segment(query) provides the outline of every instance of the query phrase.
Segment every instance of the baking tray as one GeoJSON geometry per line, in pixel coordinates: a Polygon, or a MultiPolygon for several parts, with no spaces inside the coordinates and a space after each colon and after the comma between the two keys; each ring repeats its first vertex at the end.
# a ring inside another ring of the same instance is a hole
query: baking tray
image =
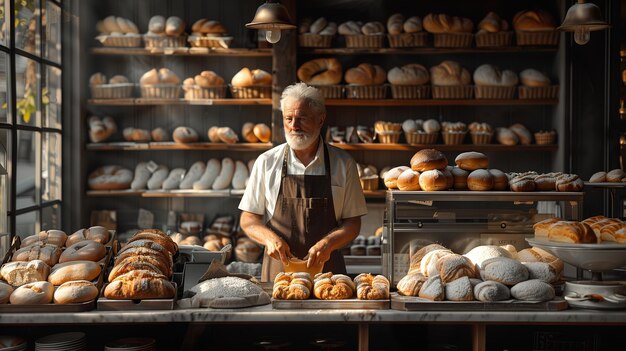
{"type": "Polygon", "coordinates": [[[317,299],[297,300],[284,300],[272,299],[271,303],[273,309],[360,309],[386,310],[390,308],[390,299],[380,300],[363,300],[355,299],[333,300],[321,300],[317,299]]]}
{"type": "MultiPolygon", "coordinates": [[[[175,307],[176,295],[170,299],[158,299],[116,300],[108,299],[103,296],[106,285],[103,285],[100,296],[97,300],[97,309],[100,311],[126,311],[149,310],[173,310],[175,307]]],[[[178,286],[176,282],[172,282],[176,291],[178,292],[178,286]]]]}
{"type": "Polygon", "coordinates": [[[516,300],[512,299],[510,300],[493,302],[471,301],[433,301],[417,297],[409,296],[403,296],[396,293],[391,293],[391,309],[402,311],[560,311],[568,308],[568,303],[561,297],[555,297],[553,300],[545,302],[533,302],[516,300]]]}

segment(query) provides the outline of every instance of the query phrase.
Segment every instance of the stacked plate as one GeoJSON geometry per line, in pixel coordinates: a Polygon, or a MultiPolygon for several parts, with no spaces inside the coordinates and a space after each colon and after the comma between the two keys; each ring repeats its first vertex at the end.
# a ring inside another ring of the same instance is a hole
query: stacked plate
{"type": "Polygon", "coordinates": [[[82,332],[70,332],[66,333],[62,333],[49,335],[41,338],[35,341],[35,351],[87,351],[87,341],[86,334],[82,332]]]}
{"type": "Polygon", "coordinates": [[[156,343],[155,339],[151,338],[138,338],[130,337],[128,338],[117,339],[109,342],[105,345],[104,351],[156,351],[156,343]]]}
{"type": "Polygon", "coordinates": [[[0,345],[14,345],[12,346],[0,346],[0,351],[26,351],[27,349],[28,343],[24,340],[18,337],[12,336],[6,336],[2,335],[4,336],[0,336],[0,345]]]}

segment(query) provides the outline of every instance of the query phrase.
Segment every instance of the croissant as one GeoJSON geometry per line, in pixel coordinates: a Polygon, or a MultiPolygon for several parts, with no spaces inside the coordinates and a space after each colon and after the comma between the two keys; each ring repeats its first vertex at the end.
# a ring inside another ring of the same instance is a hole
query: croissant
{"type": "Polygon", "coordinates": [[[354,282],[357,287],[357,298],[361,300],[374,300],[385,299],[389,298],[389,282],[386,277],[382,275],[378,275],[374,276],[368,273],[363,273],[354,278],[354,282]]]}
{"type": "Polygon", "coordinates": [[[281,272],[275,276],[272,296],[274,299],[287,300],[302,300],[310,298],[310,291],[312,287],[311,277],[308,273],[304,272],[293,273],[289,272],[281,272]]]}
{"type": "Polygon", "coordinates": [[[332,273],[328,272],[329,273],[317,274],[314,285],[314,296],[319,299],[328,300],[348,299],[353,297],[355,289],[355,286],[352,280],[348,276],[341,274],[332,275],[332,273]]]}

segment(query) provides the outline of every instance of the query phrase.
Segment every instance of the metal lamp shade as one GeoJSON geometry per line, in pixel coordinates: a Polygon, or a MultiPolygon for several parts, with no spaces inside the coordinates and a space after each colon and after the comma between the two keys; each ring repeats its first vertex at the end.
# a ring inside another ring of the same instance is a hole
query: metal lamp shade
{"type": "Polygon", "coordinates": [[[604,21],[599,7],[592,3],[584,3],[584,0],[578,0],[578,3],[571,6],[568,10],[565,18],[561,26],[556,29],[563,31],[573,32],[577,30],[585,29],[588,31],[593,31],[606,29],[610,27],[608,23],[604,21]]]}
{"type": "Polygon", "coordinates": [[[270,0],[258,7],[254,19],[245,25],[247,28],[258,29],[274,30],[278,29],[279,30],[293,29],[297,27],[292,24],[288,11],[283,5],[278,2],[270,0]]]}

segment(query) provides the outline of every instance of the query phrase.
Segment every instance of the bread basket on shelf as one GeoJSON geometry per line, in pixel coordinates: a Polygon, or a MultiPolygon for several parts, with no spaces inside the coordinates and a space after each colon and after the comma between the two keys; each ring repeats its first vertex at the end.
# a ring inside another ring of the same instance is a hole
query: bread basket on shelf
{"type": "Polygon", "coordinates": [[[402,124],[398,123],[391,122],[377,121],[374,125],[374,129],[380,143],[385,144],[398,143],[402,132],[402,124]]]}
{"type": "Polygon", "coordinates": [[[472,43],[473,35],[472,33],[434,33],[433,35],[434,39],[433,43],[434,47],[457,48],[471,47],[472,43]]]}
{"type": "Polygon", "coordinates": [[[391,84],[392,99],[426,99],[430,98],[430,90],[431,90],[429,85],[397,85],[391,84]]]}
{"type": "Polygon", "coordinates": [[[115,99],[128,98],[132,97],[133,93],[134,83],[120,83],[118,84],[112,84],[90,85],[92,99],[115,99]]]}
{"type": "Polygon", "coordinates": [[[469,85],[442,86],[441,86],[432,85],[432,95],[433,99],[471,99],[473,95],[473,86],[469,85]]]}
{"type": "Polygon", "coordinates": [[[193,85],[193,86],[186,88],[185,94],[185,99],[191,100],[202,99],[222,99],[226,97],[227,86],[225,85],[206,87],[201,87],[197,85],[193,85]]]}
{"type": "Polygon", "coordinates": [[[478,145],[486,144],[490,144],[493,136],[493,132],[470,132],[472,143],[478,145]]]}
{"type": "Polygon", "coordinates": [[[538,31],[516,31],[516,44],[519,46],[557,46],[559,42],[560,32],[556,30],[542,30],[538,31]]]}
{"type": "Polygon", "coordinates": [[[534,133],[534,135],[536,144],[540,145],[544,145],[555,144],[556,140],[556,132],[552,131],[541,131],[534,133]]]}
{"type": "Polygon", "coordinates": [[[437,141],[438,133],[427,133],[423,131],[417,131],[415,132],[405,132],[405,137],[408,144],[416,145],[423,144],[435,144],[437,141]]]}
{"type": "Polygon", "coordinates": [[[335,35],[325,35],[309,33],[299,34],[299,47],[322,48],[329,48],[332,46],[332,42],[335,35]]]}
{"type": "Polygon", "coordinates": [[[420,47],[424,47],[428,45],[428,39],[427,41],[428,34],[425,32],[418,32],[414,33],[403,33],[395,35],[389,34],[387,36],[390,48],[403,48],[420,47]]]}
{"type": "Polygon", "coordinates": [[[385,35],[383,34],[363,35],[357,34],[359,35],[344,35],[346,44],[346,47],[351,48],[381,48],[383,47],[385,35]]]}
{"type": "Polygon", "coordinates": [[[141,94],[141,98],[160,99],[177,99],[179,98],[181,86],[176,84],[148,84],[140,86],[141,94]]]}
{"type": "Polygon", "coordinates": [[[502,32],[494,32],[496,33],[485,32],[477,33],[475,36],[476,47],[503,47],[512,45],[513,32],[509,31],[504,31],[502,32]]]}
{"type": "Polygon", "coordinates": [[[483,99],[506,100],[513,99],[516,90],[516,86],[496,86],[476,85],[474,91],[476,99],[483,99]]]}
{"type": "Polygon", "coordinates": [[[557,99],[559,92],[559,85],[553,85],[551,86],[537,87],[519,86],[518,90],[518,94],[520,99],[557,99]]]}
{"type": "Polygon", "coordinates": [[[235,86],[230,85],[231,94],[233,98],[242,99],[267,99],[271,98],[271,85],[261,85],[241,87],[235,86]]]}
{"type": "Polygon", "coordinates": [[[342,85],[314,85],[314,87],[318,89],[321,93],[325,99],[340,99],[344,98],[344,86],[342,85]]]}
{"type": "Polygon", "coordinates": [[[442,135],[444,143],[444,144],[449,145],[456,145],[463,144],[467,131],[442,131],[442,135]]]}
{"type": "Polygon", "coordinates": [[[353,99],[385,99],[387,95],[387,85],[346,85],[345,88],[346,98],[353,99]]]}
{"type": "Polygon", "coordinates": [[[371,176],[361,177],[360,180],[361,185],[363,190],[366,191],[374,191],[379,189],[379,176],[377,175],[373,175],[371,176]]]}
{"type": "Polygon", "coordinates": [[[115,35],[107,35],[103,34],[96,37],[97,40],[100,41],[103,46],[110,47],[141,47],[141,35],[137,34],[115,35]]]}
{"type": "Polygon", "coordinates": [[[187,36],[175,36],[155,35],[151,35],[147,34],[143,36],[145,48],[149,49],[160,48],[178,48],[185,47],[187,40],[187,36]]]}
{"type": "Polygon", "coordinates": [[[217,48],[229,48],[235,38],[231,37],[206,36],[192,35],[187,38],[187,40],[192,47],[217,48]]]}

